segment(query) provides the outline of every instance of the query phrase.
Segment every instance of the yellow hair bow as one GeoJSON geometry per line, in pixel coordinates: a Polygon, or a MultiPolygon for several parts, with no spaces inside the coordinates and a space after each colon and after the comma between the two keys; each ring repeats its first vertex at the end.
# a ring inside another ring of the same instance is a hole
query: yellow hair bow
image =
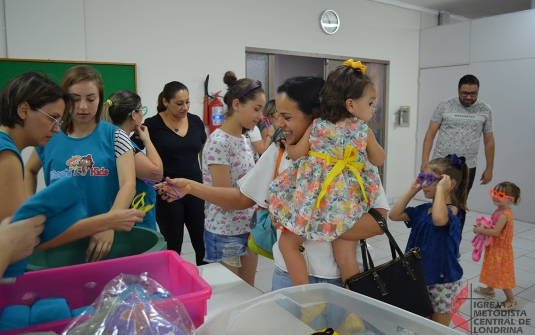
{"type": "Polygon", "coordinates": [[[359,61],[356,62],[352,59],[348,59],[350,60],[346,60],[343,64],[344,65],[351,67],[355,69],[360,69],[363,74],[365,74],[367,66],[366,66],[359,61]]]}
{"type": "Polygon", "coordinates": [[[110,107],[114,104],[113,103],[111,99],[107,99],[107,101],[106,101],[110,107]]]}

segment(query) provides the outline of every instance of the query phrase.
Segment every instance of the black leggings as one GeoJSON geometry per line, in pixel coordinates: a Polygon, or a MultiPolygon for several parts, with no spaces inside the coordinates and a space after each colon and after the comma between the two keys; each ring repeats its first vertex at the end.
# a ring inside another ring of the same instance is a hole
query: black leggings
{"type": "Polygon", "coordinates": [[[186,226],[190,236],[192,245],[195,251],[197,265],[208,264],[203,261],[205,254],[204,240],[203,236],[204,232],[204,201],[190,195],[186,195],[185,197],[170,203],[157,196],[156,207],[156,220],[160,230],[166,241],[168,250],[173,250],[180,254],[182,248],[184,229],[184,223],[186,226]]]}

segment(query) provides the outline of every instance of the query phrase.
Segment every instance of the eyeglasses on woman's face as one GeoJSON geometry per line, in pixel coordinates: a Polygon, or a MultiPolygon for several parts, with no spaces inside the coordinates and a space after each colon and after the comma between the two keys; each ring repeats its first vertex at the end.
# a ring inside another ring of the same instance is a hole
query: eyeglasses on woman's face
{"type": "Polygon", "coordinates": [[[148,108],[147,106],[143,106],[134,110],[138,111],[136,112],[141,112],[144,117],[148,112],[148,108]]]}
{"type": "MultiPolygon", "coordinates": [[[[142,113],[142,116],[145,116],[148,112],[148,108],[147,106],[144,106],[134,109],[136,112],[142,113]]],[[[127,114],[130,115],[131,115],[131,113],[127,114]]]]}
{"type": "Polygon", "coordinates": [[[47,113],[38,108],[34,108],[48,117],[53,120],[53,124],[52,128],[54,129],[57,126],[60,130],[62,126],[64,122],[64,121],[60,119],[57,119],[53,117],[47,113]]]}

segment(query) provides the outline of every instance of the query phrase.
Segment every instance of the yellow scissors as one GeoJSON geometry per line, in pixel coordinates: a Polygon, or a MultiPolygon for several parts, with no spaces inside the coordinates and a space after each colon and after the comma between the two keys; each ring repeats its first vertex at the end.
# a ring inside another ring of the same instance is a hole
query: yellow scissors
{"type": "Polygon", "coordinates": [[[154,207],[154,204],[145,205],[144,199],[146,194],[146,192],[143,192],[135,196],[132,202],[132,208],[140,210],[146,213],[154,207]]]}

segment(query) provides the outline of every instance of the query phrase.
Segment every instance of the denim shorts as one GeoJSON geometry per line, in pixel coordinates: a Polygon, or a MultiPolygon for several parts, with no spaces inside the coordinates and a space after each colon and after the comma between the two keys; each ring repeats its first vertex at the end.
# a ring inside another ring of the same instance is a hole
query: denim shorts
{"type": "MultiPolygon", "coordinates": [[[[234,259],[247,254],[246,248],[248,244],[248,233],[237,235],[220,235],[204,230],[205,256],[203,261],[210,262],[218,262],[223,261],[226,259],[234,259]]],[[[234,265],[237,267],[241,266],[239,259],[231,262],[224,262],[230,265],[237,262],[238,265],[234,265]]]]}

